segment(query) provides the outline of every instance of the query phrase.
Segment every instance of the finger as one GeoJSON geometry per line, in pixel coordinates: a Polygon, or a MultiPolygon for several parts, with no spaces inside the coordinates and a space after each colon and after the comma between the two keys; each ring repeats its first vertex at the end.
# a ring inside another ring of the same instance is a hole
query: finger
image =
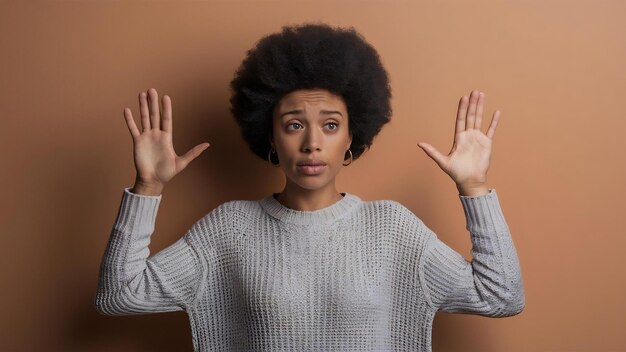
{"type": "Polygon", "coordinates": [[[482,117],[484,110],[484,103],[485,95],[483,92],[479,92],[477,109],[476,114],[476,118],[474,124],[474,128],[480,130],[482,121],[482,117]]]}
{"type": "Polygon", "coordinates": [[[468,111],[467,116],[466,126],[466,130],[472,129],[474,128],[476,109],[477,109],[478,91],[477,92],[476,90],[471,92],[468,111]]]}
{"type": "Polygon", "coordinates": [[[147,103],[147,96],[145,92],[141,92],[139,95],[140,112],[141,116],[142,127],[143,131],[150,130],[151,128],[149,117],[149,111],[147,103]]]}
{"type": "Polygon", "coordinates": [[[179,165],[181,170],[187,166],[191,161],[201,154],[204,150],[208,148],[210,144],[208,143],[205,143],[198,145],[193,148],[183,155],[179,160],[179,165]]]}
{"type": "Polygon", "coordinates": [[[494,114],[489,128],[487,132],[487,136],[492,140],[495,133],[496,128],[500,118],[500,112],[498,109],[494,114]]]}
{"type": "Polygon", "coordinates": [[[169,96],[165,95],[162,98],[163,112],[162,119],[163,117],[162,123],[162,127],[163,131],[170,132],[171,134],[172,130],[172,111],[171,100],[169,96]]]}
{"type": "Polygon", "coordinates": [[[128,127],[132,137],[138,137],[140,134],[136,125],[133,118],[131,110],[129,108],[125,108],[124,111],[124,116],[128,127]]]}
{"type": "Polygon", "coordinates": [[[421,142],[422,143],[418,143],[418,146],[423,149],[426,154],[430,157],[441,167],[444,163],[445,156],[442,154],[431,145],[427,143],[421,142]]]}
{"type": "Polygon", "coordinates": [[[460,100],[459,102],[456,121],[455,131],[455,135],[465,130],[465,119],[467,111],[468,103],[468,97],[464,95],[460,100]]]}
{"type": "Polygon", "coordinates": [[[160,114],[158,96],[157,92],[154,88],[150,88],[148,92],[149,94],[150,117],[151,125],[152,129],[160,129],[160,114]]]}

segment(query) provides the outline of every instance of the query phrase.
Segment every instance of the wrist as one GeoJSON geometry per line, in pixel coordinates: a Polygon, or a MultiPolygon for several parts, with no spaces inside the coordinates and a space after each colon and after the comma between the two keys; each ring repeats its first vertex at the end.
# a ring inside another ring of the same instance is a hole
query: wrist
{"type": "Polygon", "coordinates": [[[480,183],[482,184],[457,184],[457,189],[460,195],[465,196],[480,196],[485,195],[489,193],[489,189],[485,183],[480,183]]]}
{"type": "Polygon", "coordinates": [[[162,184],[150,182],[144,182],[136,179],[134,187],[131,190],[131,192],[137,194],[142,195],[157,196],[161,194],[164,188],[162,184]]]}

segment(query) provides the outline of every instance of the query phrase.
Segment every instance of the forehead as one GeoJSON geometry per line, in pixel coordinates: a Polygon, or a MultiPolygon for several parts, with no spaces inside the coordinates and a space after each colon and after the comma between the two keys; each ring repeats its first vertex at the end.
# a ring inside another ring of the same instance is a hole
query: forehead
{"type": "Polygon", "coordinates": [[[323,89],[303,89],[291,92],[282,97],[278,103],[276,108],[288,108],[306,104],[328,106],[333,106],[339,108],[345,109],[345,103],[342,97],[323,89]]]}

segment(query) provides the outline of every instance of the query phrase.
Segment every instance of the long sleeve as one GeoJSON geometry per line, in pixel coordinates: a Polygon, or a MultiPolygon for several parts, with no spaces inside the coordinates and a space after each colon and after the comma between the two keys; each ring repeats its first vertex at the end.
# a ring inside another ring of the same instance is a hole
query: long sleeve
{"type": "Polygon", "coordinates": [[[119,210],[101,263],[99,279],[95,302],[97,312],[108,315],[127,315],[184,310],[194,299],[202,270],[202,266],[197,254],[186,238],[193,228],[173,244],[150,257],[149,244],[153,232],[161,196],[146,196],[132,193],[129,188],[125,188],[119,210]]]}
{"type": "Polygon", "coordinates": [[[442,312],[474,314],[493,317],[504,317],[520,313],[526,304],[520,266],[516,250],[507,224],[503,215],[495,189],[490,189],[488,194],[480,196],[459,196],[466,216],[466,227],[470,232],[473,259],[470,263],[460,254],[438,239],[430,229],[426,228],[429,236],[424,249],[420,269],[423,273],[422,285],[432,305],[442,312]]]}

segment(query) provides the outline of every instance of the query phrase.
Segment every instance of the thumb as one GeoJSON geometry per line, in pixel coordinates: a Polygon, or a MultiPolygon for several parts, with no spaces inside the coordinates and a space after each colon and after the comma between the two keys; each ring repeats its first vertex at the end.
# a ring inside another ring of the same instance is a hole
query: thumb
{"type": "Polygon", "coordinates": [[[444,156],[430,144],[422,142],[416,144],[430,157],[440,166],[442,165],[444,160],[444,156]]]}
{"type": "Polygon", "coordinates": [[[198,145],[191,149],[180,158],[181,169],[186,167],[191,161],[200,155],[203,151],[207,149],[210,145],[209,143],[205,143],[198,145]]]}

